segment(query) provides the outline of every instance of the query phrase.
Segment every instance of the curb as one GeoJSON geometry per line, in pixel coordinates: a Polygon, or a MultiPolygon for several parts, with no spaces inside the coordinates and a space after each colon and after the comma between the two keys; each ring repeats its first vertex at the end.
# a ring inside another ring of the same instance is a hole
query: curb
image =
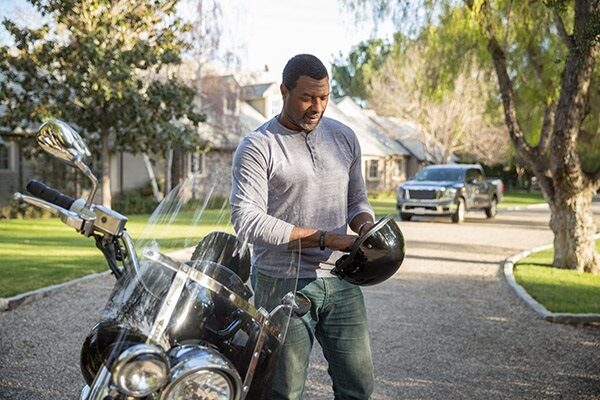
{"type": "Polygon", "coordinates": [[[13,297],[5,298],[0,298],[0,312],[13,310],[19,306],[30,303],[34,301],[50,295],[65,288],[76,284],[111,274],[111,271],[106,271],[104,272],[88,275],[63,283],[50,286],[24,293],[13,297]]]}
{"type": "MultiPolygon", "coordinates": [[[[510,257],[503,261],[502,265],[505,277],[508,283],[515,291],[518,296],[543,319],[550,322],[568,324],[585,324],[600,323],[600,314],[594,313],[554,313],[549,311],[541,304],[531,297],[522,286],[517,283],[513,273],[514,265],[520,260],[526,257],[532,253],[552,248],[554,244],[550,244],[537,247],[521,252],[510,257]]],[[[600,238],[600,234],[594,234],[594,240],[600,238]]]]}
{"type": "Polygon", "coordinates": [[[523,206],[517,206],[505,208],[498,208],[498,212],[505,211],[518,211],[530,209],[543,209],[548,208],[548,204],[546,203],[537,203],[539,204],[534,204],[523,206]]]}

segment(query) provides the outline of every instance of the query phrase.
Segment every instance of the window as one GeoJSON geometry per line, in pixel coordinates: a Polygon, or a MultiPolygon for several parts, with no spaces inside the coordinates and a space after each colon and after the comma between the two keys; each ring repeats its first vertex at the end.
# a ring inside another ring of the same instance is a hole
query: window
{"type": "Polygon", "coordinates": [[[405,177],[405,167],[404,169],[405,164],[405,160],[403,159],[395,159],[394,162],[394,167],[393,172],[394,170],[393,177],[395,178],[399,178],[404,179],[405,177]]]}
{"type": "Polygon", "coordinates": [[[367,163],[367,179],[370,180],[379,180],[380,178],[379,160],[368,160],[367,163]]]}
{"type": "Polygon", "coordinates": [[[197,174],[201,176],[205,176],[205,153],[201,152],[196,152],[191,154],[190,165],[190,173],[193,174],[197,174]]]}
{"type": "Polygon", "coordinates": [[[483,181],[483,176],[480,170],[476,169],[469,169],[467,172],[466,177],[466,181],[469,182],[479,182],[483,181]]]}
{"type": "Polygon", "coordinates": [[[0,144],[0,170],[11,170],[11,154],[10,150],[11,150],[9,146],[5,144],[0,144]]]}

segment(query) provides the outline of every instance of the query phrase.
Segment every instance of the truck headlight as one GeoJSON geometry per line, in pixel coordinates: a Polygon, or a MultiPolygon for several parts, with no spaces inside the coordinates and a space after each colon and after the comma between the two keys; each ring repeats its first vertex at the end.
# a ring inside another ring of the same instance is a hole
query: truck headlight
{"type": "Polygon", "coordinates": [[[162,393],[161,400],[202,400],[206,399],[225,400],[239,399],[242,391],[242,382],[238,372],[232,364],[219,353],[212,349],[201,346],[184,345],[173,349],[169,355],[172,364],[170,382],[162,393]]]}
{"type": "Polygon", "coordinates": [[[441,189],[440,190],[441,194],[440,196],[440,200],[453,200],[456,194],[456,189],[454,188],[443,188],[441,189]]]}
{"type": "Polygon", "coordinates": [[[400,199],[404,199],[405,197],[405,190],[403,188],[399,187],[397,191],[397,198],[400,199]]]}
{"type": "Polygon", "coordinates": [[[139,344],[129,348],[122,353],[115,362],[111,370],[113,382],[121,393],[135,397],[145,397],[159,390],[167,381],[169,373],[168,361],[163,351],[156,346],[147,344],[139,344]]]}

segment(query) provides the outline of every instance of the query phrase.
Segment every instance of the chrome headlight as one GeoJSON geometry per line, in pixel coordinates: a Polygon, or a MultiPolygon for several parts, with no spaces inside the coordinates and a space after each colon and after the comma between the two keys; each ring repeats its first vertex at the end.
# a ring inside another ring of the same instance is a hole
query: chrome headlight
{"type": "Polygon", "coordinates": [[[162,393],[161,400],[203,400],[207,399],[222,400],[236,400],[240,398],[242,387],[242,381],[235,367],[219,353],[209,348],[201,346],[181,346],[172,350],[169,355],[172,362],[171,377],[169,384],[162,393]]]}
{"type": "Polygon", "coordinates": [[[235,394],[235,389],[228,376],[219,371],[209,370],[199,370],[190,373],[182,377],[171,385],[164,393],[162,399],[167,400],[203,400],[207,399],[216,400],[231,400],[235,394]]]}
{"type": "Polygon", "coordinates": [[[440,191],[440,199],[443,200],[449,200],[454,199],[454,198],[456,194],[456,189],[454,188],[441,188],[440,191]]]}
{"type": "Polygon", "coordinates": [[[112,379],[118,391],[129,396],[140,397],[144,397],[157,391],[164,386],[168,379],[169,373],[168,361],[163,351],[156,346],[147,344],[138,344],[124,351],[112,366],[112,379]]]}

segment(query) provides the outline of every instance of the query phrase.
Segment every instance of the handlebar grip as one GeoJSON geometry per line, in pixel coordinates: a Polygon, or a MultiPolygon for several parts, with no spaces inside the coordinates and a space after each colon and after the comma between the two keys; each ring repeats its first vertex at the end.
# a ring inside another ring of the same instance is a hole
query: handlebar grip
{"type": "Polygon", "coordinates": [[[46,201],[53,204],[57,205],[65,209],[69,210],[75,200],[71,197],[64,194],[48,186],[43,183],[36,180],[30,180],[26,186],[26,190],[31,194],[36,197],[46,201]]]}

